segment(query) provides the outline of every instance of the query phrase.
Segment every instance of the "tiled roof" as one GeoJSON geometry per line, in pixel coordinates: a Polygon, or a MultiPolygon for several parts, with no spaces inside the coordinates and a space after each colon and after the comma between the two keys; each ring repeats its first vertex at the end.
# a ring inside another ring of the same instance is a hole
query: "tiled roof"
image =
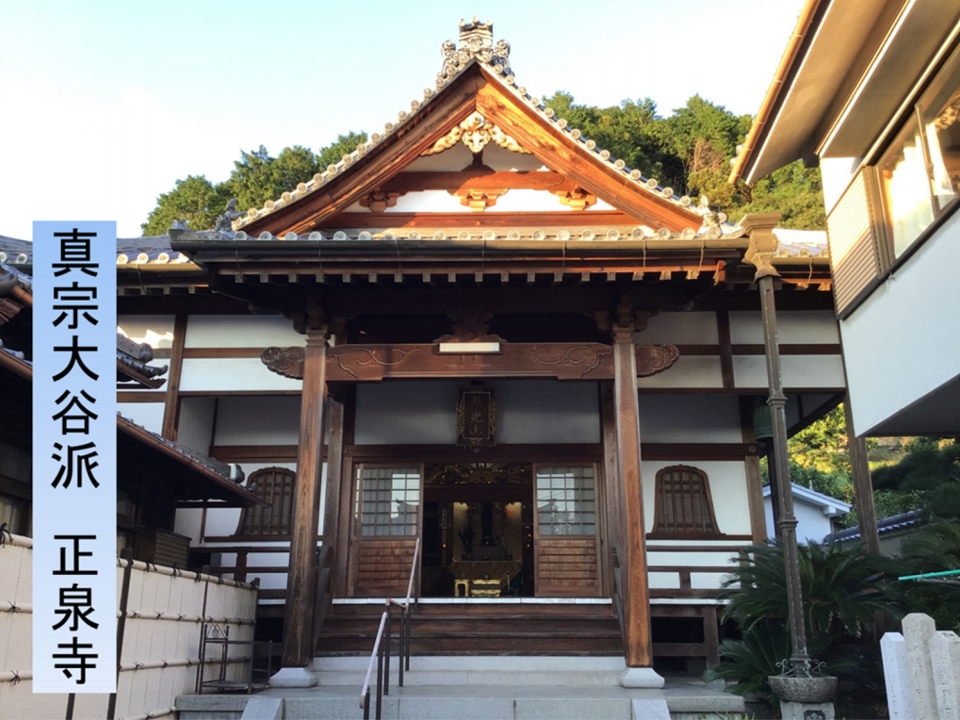
{"type": "MultiPolygon", "coordinates": [[[[644,176],[640,170],[628,168],[623,160],[612,157],[610,151],[597,147],[595,140],[586,138],[579,129],[571,127],[565,119],[559,118],[554,110],[543,103],[540,97],[531,95],[526,88],[517,84],[506,58],[509,53],[509,45],[502,40],[494,47],[462,42],[456,50],[449,41],[443,46],[445,58],[443,70],[437,77],[434,88],[425,88],[422,97],[411,101],[410,110],[400,110],[396,122],[386,122],[383,133],[371,133],[368,142],[359,144],[353,152],[343,156],[340,162],[328,166],[325,171],[314,175],[309,181],[300,183],[294,190],[283,193],[280,198],[268,202],[260,209],[250,208],[244,216],[233,221],[233,230],[237,231],[256,220],[267,216],[306,197],[321,188],[338,175],[349,172],[351,167],[368,152],[414,119],[421,110],[437,98],[443,89],[473,65],[482,64],[493,74],[494,79],[505,92],[512,94],[528,105],[541,119],[554,125],[572,142],[583,146],[597,165],[610,167],[620,174],[625,182],[630,183],[650,194],[690,211],[693,216],[720,215],[721,224],[727,219],[722,213],[713,214],[705,203],[696,204],[687,196],[678,197],[670,187],[662,187],[656,179],[644,176]]],[[[470,24],[461,22],[461,38],[465,28],[469,29],[470,24]]],[[[473,26],[478,25],[478,19],[474,18],[473,26]]]]}
{"type": "Polygon", "coordinates": [[[225,463],[198,452],[178,443],[165,439],[160,435],[147,429],[122,415],[118,412],[118,425],[129,427],[149,436],[158,443],[163,445],[183,457],[185,462],[199,465],[216,474],[226,481],[237,484],[242,483],[245,476],[243,470],[239,465],[225,463]]]}
{"type": "MultiPolygon", "coordinates": [[[[921,510],[915,510],[878,520],[877,527],[879,535],[889,534],[922,524],[925,520],[921,510]]],[[[834,541],[847,542],[861,539],[860,527],[855,526],[827,535],[824,539],[824,543],[834,541]]]]}
{"type": "Polygon", "coordinates": [[[8,237],[0,235],[0,263],[16,266],[19,265],[24,265],[32,263],[32,242],[8,237]]]}

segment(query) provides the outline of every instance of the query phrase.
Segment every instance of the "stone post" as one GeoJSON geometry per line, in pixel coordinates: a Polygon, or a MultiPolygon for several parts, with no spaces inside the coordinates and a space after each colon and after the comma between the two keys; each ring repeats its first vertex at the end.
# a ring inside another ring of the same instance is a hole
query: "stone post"
{"type": "Polygon", "coordinates": [[[960,638],[953,631],[940,631],[935,633],[931,639],[931,657],[934,674],[934,683],[938,714],[940,720],[960,720],[960,638]]]}

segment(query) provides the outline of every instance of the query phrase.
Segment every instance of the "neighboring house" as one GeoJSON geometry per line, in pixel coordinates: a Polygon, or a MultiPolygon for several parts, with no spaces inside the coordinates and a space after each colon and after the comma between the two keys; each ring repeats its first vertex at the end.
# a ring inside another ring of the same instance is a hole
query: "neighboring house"
{"type": "MultiPolygon", "coordinates": [[[[797,541],[802,543],[812,541],[819,543],[834,530],[833,520],[848,513],[852,505],[792,482],[794,511],[798,524],[796,530],[797,541]]],[[[770,485],[766,484],[763,490],[767,537],[773,539],[775,535],[774,516],[770,485]]]]}
{"type": "MultiPolygon", "coordinates": [[[[117,418],[117,548],[132,547],[135,560],[183,568],[187,567],[190,538],[174,532],[176,509],[190,504],[211,501],[231,507],[267,504],[237,483],[244,479],[239,466],[226,464],[165,439],[119,414],[117,418]]],[[[3,238],[0,247],[17,249],[15,265],[0,264],[0,385],[3,389],[3,411],[0,415],[0,521],[10,533],[31,536],[32,458],[32,282],[26,271],[31,266],[30,244],[3,238]]],[[[153,349],[117,335],[117,383],[123,392],[137,392],[133,386],[153,390],[163,387],[166,366],[151,366],[153,349]]]]}
{"type": "Polygon", "coordinates": [[[808,0],[777,77],[735,162],[732,177],[751,182],[796,159],[821,166],[836,304],[844,350],[854,423],[858,435],[957,435],[960,431],[960,334],[957,330],[960,305],[960,285],[945,276],[960,265],[960,217],[955,217],[960,184],[960,6],[957,2],[886,0],[808,0]]]}
{"type": "MultiPolygon", "coordinates": [[[[878,523],[878,529],[881,553],[888,557],[894,556],[899,554],[904,540],[925,524],[922,510],[914,510],[907,512],[881,519],[878,523]]],[[[824,542],[840,542],[844,543],[861,541],[861,535],[858,527],[851,527],[831,534],[824,538],[824,542]]]]}

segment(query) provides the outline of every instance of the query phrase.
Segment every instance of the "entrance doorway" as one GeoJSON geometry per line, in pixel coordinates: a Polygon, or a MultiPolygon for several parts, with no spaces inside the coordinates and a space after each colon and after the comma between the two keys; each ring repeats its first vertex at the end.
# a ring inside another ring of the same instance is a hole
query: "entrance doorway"
{"type": "Polygon", "coordinates": [[[421,541],[420,596],[424,598],[599,597],[602,593],[600,550],[601,525],[597,499],[597,468],[595,463],[452,462],[415,464],[361,463],[356,466],[356,506],[352,528],[351,595],[358,597],[405,596],[418,537],[421,541]]]}
{"type": "Polygon", "coordinates": [[[450,463],[426,465],[424,479],[423,548],[421,597],[531,597],[535,595],[534,550],[533,464],[521,463],[450,463]]]}

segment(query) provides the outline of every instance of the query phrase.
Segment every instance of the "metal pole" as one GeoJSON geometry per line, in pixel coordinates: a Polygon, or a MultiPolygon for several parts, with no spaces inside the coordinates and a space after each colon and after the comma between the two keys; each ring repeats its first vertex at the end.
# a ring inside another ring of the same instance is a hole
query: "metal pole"
{"type": "Polygon", "coordinates": [[[399,647],[398,657],[399,673],[398,687],[403,687],[404,677],[404,667],[406,635],[406,625],[407,607],[401,611],[400,618],[400,624],[399,647]]]}
{"type": "Polygon", "coordinates": [[[392,610],[389,599],[387,600],[387,619],[383,641],[383,646],[385,655],[385,659],[383,691],[384,695],[389,695],[390,662],[391,658],[392,626],[392,610]]]}
{"type": "Polygon", "coordinates": [[[794,514],[788,455],[786,416],[786,397],[783,391],[774,296],[774,276],[764,275],[759,279],[769,393],[768,404],[771,410],[773,453],[771,461],[771,482],[777,482],[780,515],[778,525],[784,550],[784,556],[789,623],[792,643],[792,653],[790,660],[793,675],[797,677],[809,677],[811,664],[808,656],[801,589],[796,531],[797,521],[794,514]]]}

